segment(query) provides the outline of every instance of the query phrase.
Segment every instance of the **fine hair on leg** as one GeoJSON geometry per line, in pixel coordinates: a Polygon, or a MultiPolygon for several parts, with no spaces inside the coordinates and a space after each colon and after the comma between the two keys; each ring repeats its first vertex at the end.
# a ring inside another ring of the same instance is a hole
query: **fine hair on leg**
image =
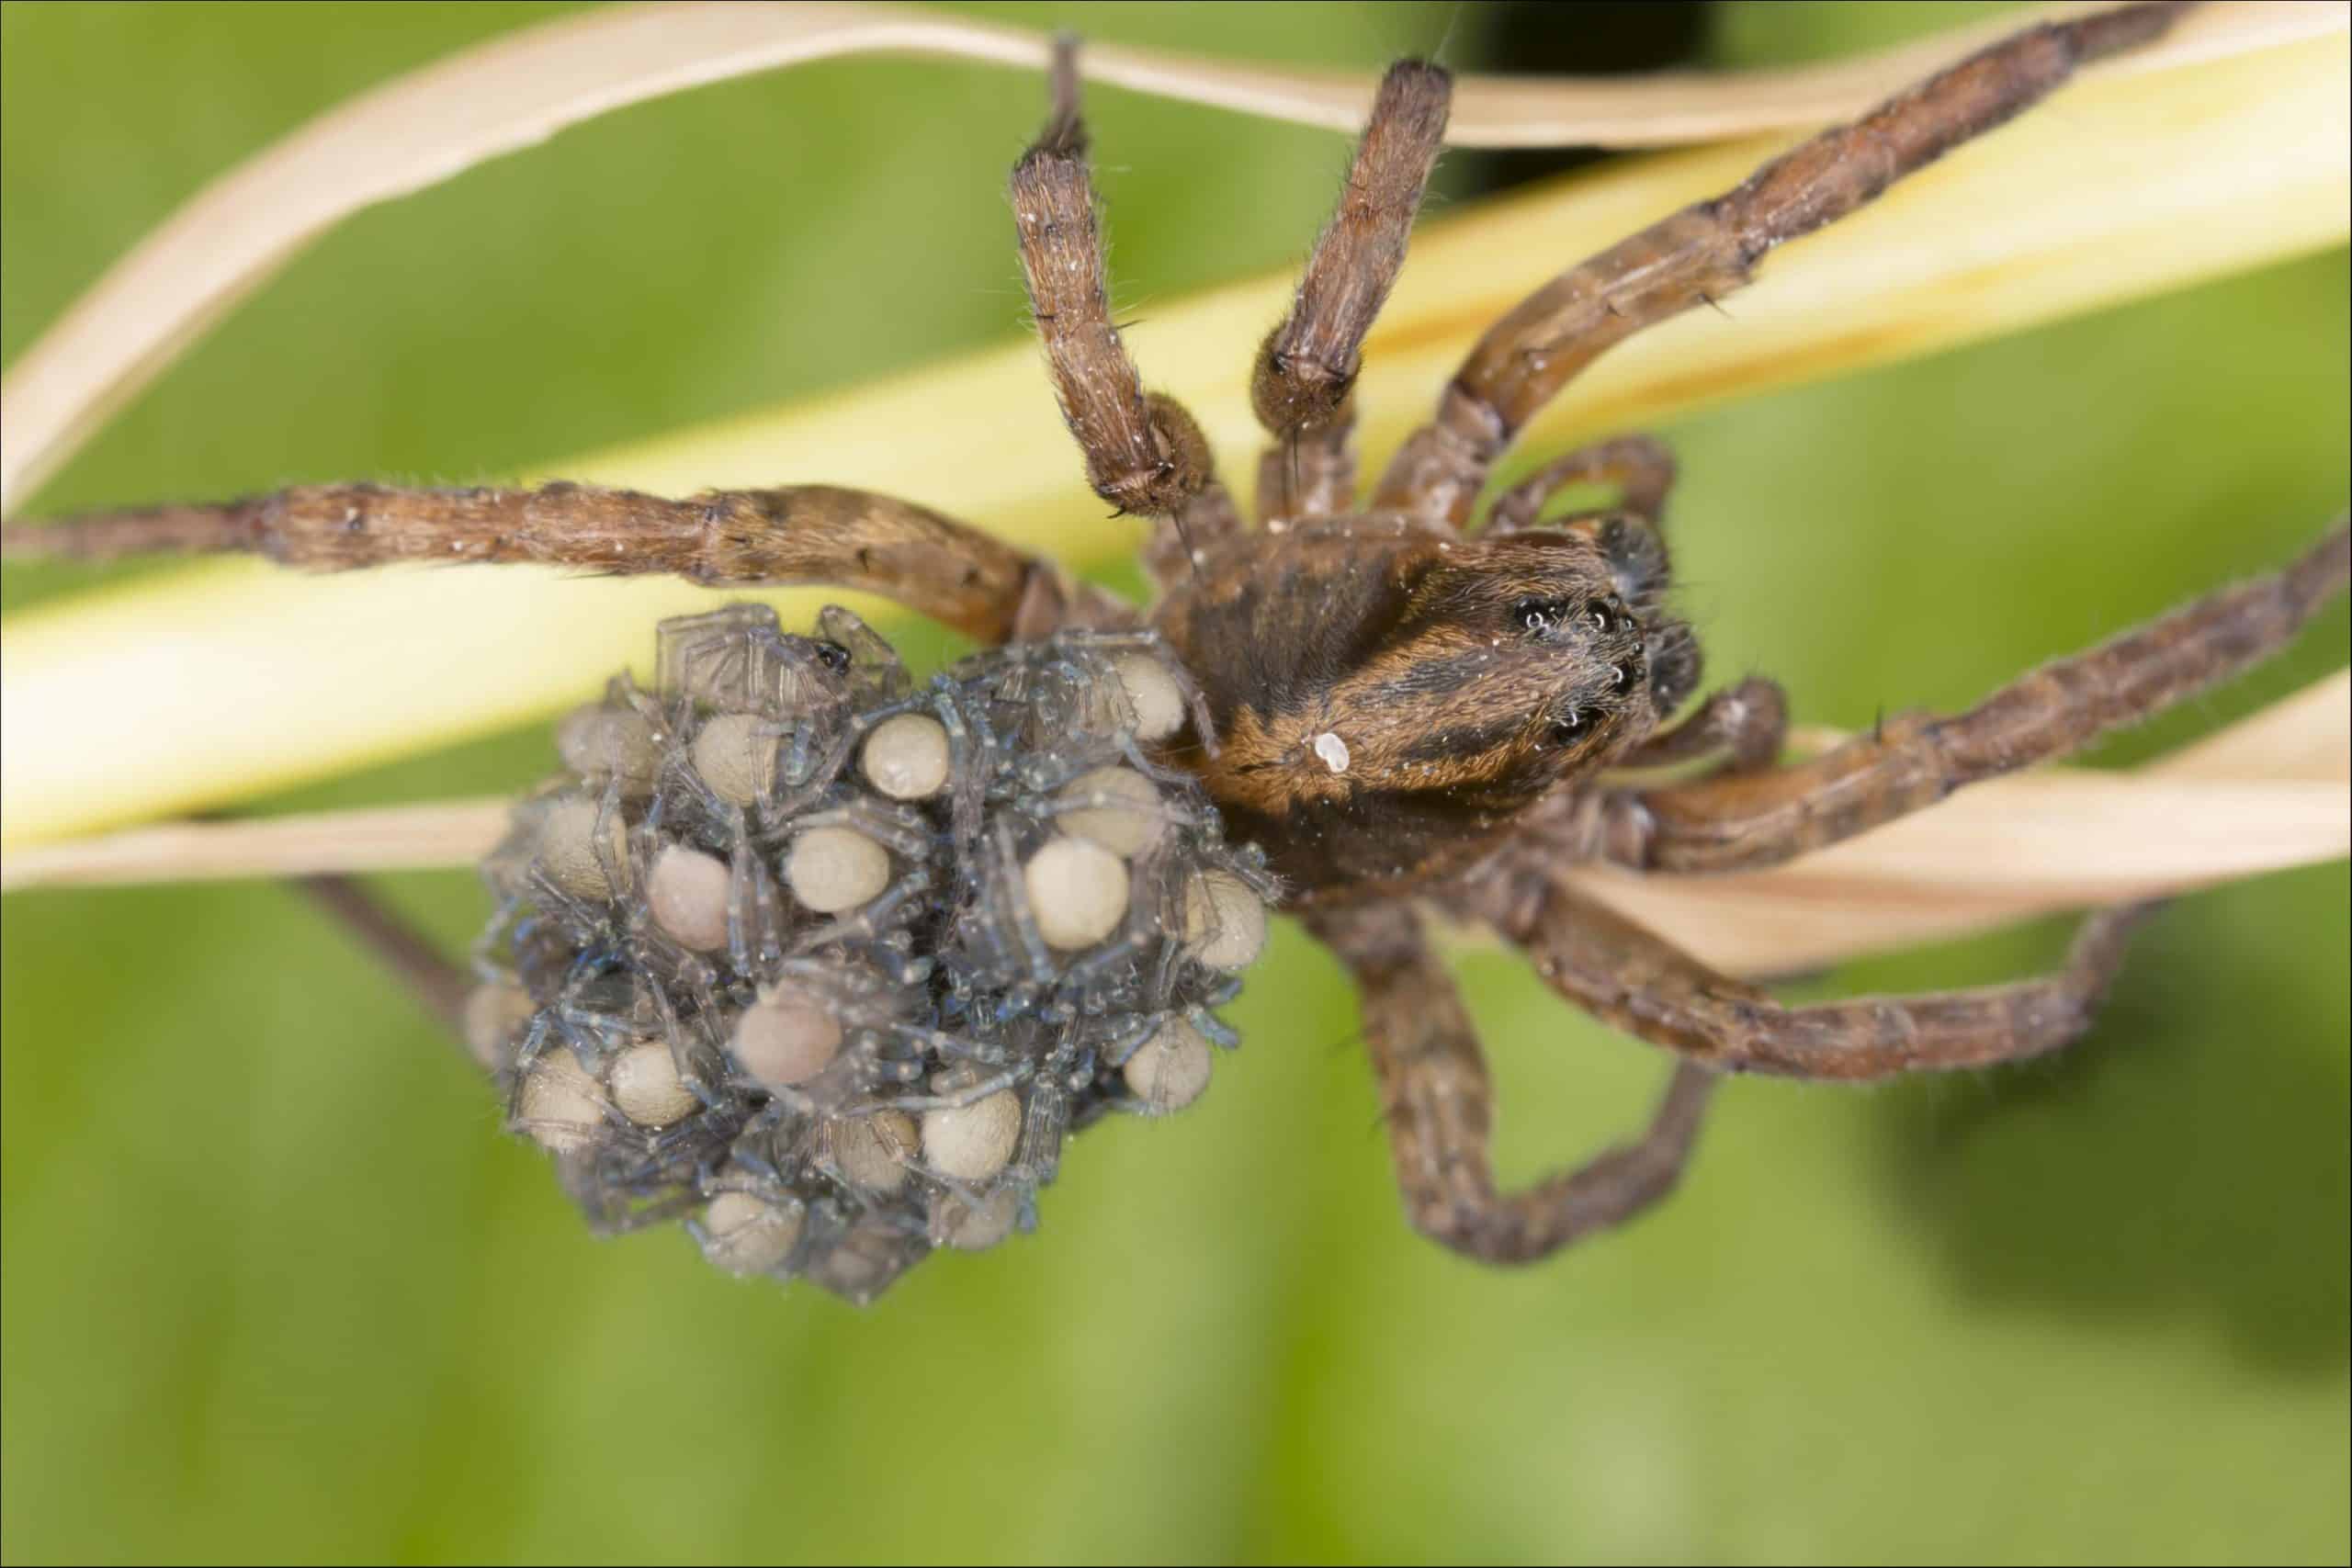
{"type": "Polygon", "coordinates": [[[1716,1075],[1692,1063],[1679,1063],[1653,1120],[1638,1139],[1513,1192],[1498,1190],[1492,1168],[1493,1090],[1470,1020],[1453,981],[1428,945],[1410,908],[1391,904],[1314,917],[1310,927],[1347,966],[1360,988],[1363,1030],[1380,1086],[1401,1194],[1415,1227],[1450,1248],[1487,1261],[1515,1264],[1536,1261],[1585,1236],[1621,1224],[1669,1193],[1688,1162],[1716,1075]]]}
{"type": "Polygon", "coordinates": [[[2187,6],[2154,3],[2130,6],[2028,29],[1995,44],[1889,101],[1860,119],[1825,132],[1766,164],[1732,191],[1682,209],[1565,272],[1524,300],[1481,337],[1442,393],[1434,418],[1405,442],[1375,488],[1374,506],[1459,525],[1466,520],[1494,462],[1530,419],[1601,352],[1651,325],[1721,299],[1747,284],[1766,254],[1854,212],[1903,177],[2020,113],[2064,83],[2081,64],[2157,39],[2187,6]]]}

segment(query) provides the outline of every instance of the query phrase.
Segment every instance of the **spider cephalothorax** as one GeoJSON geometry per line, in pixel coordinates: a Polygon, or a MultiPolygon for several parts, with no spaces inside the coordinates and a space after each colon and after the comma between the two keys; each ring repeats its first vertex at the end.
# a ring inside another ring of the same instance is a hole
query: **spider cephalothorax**
{"type": "MultiPolygon", "coordinates": [[[[1595,859],[1640,874],[1707,873],[1768,865],[1870,829],[1981,779],[2059,756],[2273,654],[2346,581],[2352,535],[2338,525],[2296,560],[2029,675],[1960,716],[1892,715],[1865,737],[1781,766],[1786,705],[1775,683],[1752,677],[1681,711],[1701,678],[1695,638],[1668,611],[1663,509],[1674,467],[1655,442],[1625,436],[1556,457],[1474,514],[1496,464],[1531,418],[1610,345],[1743,287],[1770,251],[1848,216],[1901,178],[2058,89],[2080,64],[2158,36],[2184,7],[2141,3],[2021,31],[1558,275],[1487,331],[1366,495],[1357,494],[1351,396],[1366,334],[1394,280],[1445,125],[1450,80],[1433,65],[1404,62],[1383,81],[1336,215],[1314,246],[1291,310],[1260,345],[1251,404],[1267,434],[1249,527],[1192,416],[1144,386],[1112,318],[1071,46],[1057,51],[1053,117],[1012,175],[1014,228],[1050,380],[1098,495],[1156,524],[1145,558],[1160,596],[1141,613],[950,518],[885,497],[816,484],[673,500],[578,487],[443,492],[334,487],[7,531],[9,549],[92,555],[155,548],[244,549],[320,570],[403,560],[531,561],[725,582],[820,581],[887,594],[994,645],[1106,631],[1173,651],[1200,701],[1174,675],[1127,692],[1099,743],[1215,802],[1223,837],[1198,819],[1197,856],[1250,844],[1357,982],[1408,1210],[1428,1235],[1487,1260],[1526,1261],[1637,1212],[1674,1184],[1718,1076],[1748,1070],[1837,1080],[1977,1066],[2056,1050],[2082,1033],[2143,908],[2094,913],[2058,974],[1983,990],[1787,1006],[1578,894],[1561,869],[1595,859]],[[1494,929],[1563,997],[1678,1056],[1660,1110],[1637,1141],[1514,1192],[1498,1190],[1489,1158],[1492,1094],[1467,1013],[1419,924],[1423,905],[1494,929]],[[1616,491],[1610,510],[1545,520],[1550,501],[1592,483],[1616,491]]],[[[1125,1094],[1110,1075],[1134,1030],[996,1050],[991,1030],[1065,986],[1083,1013],[1102,936],[1085,936],[970,1032],[1014,1077],[1103,1106],[1125,1094]]],[[[752,1179],[762,1201],[804,1201],[843,1238],[903,1210],[888,1248],[893,1268],[931,1243],[912,1200],[870,1201],[817,1158],[752,1179]]],[[[1216,968],[1207,894],[1125,906],[1118,952],[1216,968]]],[[[1031,773],[989,766],[959,773],[1018,819],[1017,854],[1067,810],[1125,809],[1116,796],[1047,802],[1031,773]]],[[[906,873],[983,818],[958,810],[898,820],[910,837],[873,869],[906,873]]],[[[894,1150],[872,1175],[889,1185],[901,1164],[944,1182],[969,1166],[926,1145],[894,1150]]],[[[732,1011],[775,981],[763,948],[735,943],[732,1011]]],[[[760,1077],[741,1051],[715,1041],[674,1073],[760,1077]]],[[[988,930],[1024,930],[1049,897],[973,902],[988,930]]],[[[1206,1006],[1196,974],[1188,991],[1154,981],[1148,1008],[1206,1006]]],[[[641,859],[666,829],[641,817],[620,823],[641,859]]],[[[1018,682],[984,664],[974,680],[1017,709],[1018,682]]],[[[342,909],[382,945],[383,922],[344,897],[342,909]]],[[[703,768],[682,729],[667,766],[703,768]]],[[[778,919],[821,950],[829,927],[778,919]]],[[[589,1100],[617,1135],[634,1118],[589,1100]]],[[[950,985],[939,1016],[969,1017],[950,985]]],[[[782,809],[752,791],[752,817],[782,809]]]]}
{"type": "Polygon", "coordinates": [[[1182,753],[1239,835],[1263,845],[1295,903],[1359,899],[1405,881],[1456,867],[1483,850],[1530,803],[1640,741],[1689,688],[1688,634],[1655,609],[1664,560],[1646,527],[1623,516],[1593,528],[1540,529],[1461,540],[1408,516],[1374,514],[1238,536],[1204,553],[1195,574],[1172,587],[1153,619],[1202,685],[1215,726],[1214,745],[1196,740],[1182,753]]]}

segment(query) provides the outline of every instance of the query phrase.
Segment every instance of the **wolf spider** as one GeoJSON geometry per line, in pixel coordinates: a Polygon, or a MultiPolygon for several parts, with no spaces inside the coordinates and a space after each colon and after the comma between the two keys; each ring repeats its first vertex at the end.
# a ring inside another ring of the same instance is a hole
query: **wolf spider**
{"type": "MultiPolygon", "coordinates": [[[[2041,668],[1955,716],[1907,713],[1821,755],[1783,766],[1784,694],[1763,678],[1712,692],[1677,720],[1702,681],[1698,642],[1664,604],[1670,579],[1662,517],[1675,467],[1655,441],[1630,435],[1567,454],[1498,496],[1474,529],[1476,502],[1516,432],[1611,344],[1742,287],[1769,251],[1854,212],[1900,178],[2036,103],[2086,62],[2156,38],[2183,6],[2143,3],[2019,32],[1557,276],[1487,332],[1360,506],[1351,434],[1362,344],[1396,275],[1448,117],[1448,73],[1408,60],[1384,77],[1337,211],[1311,251],[1291,310],[1259,347],[1251,400],[1269,439],[1259,464],[1254,531],[1214,471],[1206,439],[1181,405],[1145,389],[1111,314],[1071,44],[1057,51],[1051,118],[1010,180],[1021,258],[1054,388],[1096,494],[1156,524],[1144,558],[1160,592],[1142,612],[943,514],[879,495],[823,486],[709,492],[681,501],[559,483],[531,491],[308,487],[215,506],[169,506],[7,530],[8,551],[95,557],[158,550],[239,550],[328,571],[403,560],[550,563],[611,572],[672,572],[708,585],[818,582],[882,593],[988,643],[1042,637],[1061,627],[1151,627],[1183,660],[1206,699],[1208,731],[1190,720],[1161,753],[1202,780],[1235,838],[1263,848],[1293,908],[1354,976],[1409,1216],[1436,1241],[1488,1261],[1525,1262],[1629,1217],[1673,1187],[1718,1076],[1742,1071],[1842,1081],[1982,1066],[2057,1050],[2083,1032],[2148,905],[2090,915],[2056,975],[1972,991],[1786,1007],[1577,894],[1560,873],[1594,859],[1653,874],[1702,874],[1772,865],[1925,807],[1966,784],[2052,759],[2162,710],[2276,651],[2346,583],[2351,536],[2339,525],[2284,570],[2202,598],[2090,650],[2041,668]],[[1677,1056],[1662,1104],[1636,1141],[1518,1191],[1498,1190],[1489,1159],[1492,1089],[1464,1005],[1421,929],[1419,906],[1494,928],[1566,998],[1677,1056]],[[1545,505],[1572,485],[1613,486],[1615,505],[1551,517],[1545,505]],[[1623,774],[1702,763],[1649,784],[1623,774]]],[[[428,983],[434,964],[343,889],[329,903],[428,983]]]]}

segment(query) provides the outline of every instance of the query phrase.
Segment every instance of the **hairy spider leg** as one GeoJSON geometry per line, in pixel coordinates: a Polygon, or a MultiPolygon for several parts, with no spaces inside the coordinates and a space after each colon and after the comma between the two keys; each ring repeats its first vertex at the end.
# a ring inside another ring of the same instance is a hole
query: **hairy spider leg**
{"type": "Polygon", "coordinates": [[[1238,513],[1216,477],[1205,437],[1190,413],[1166,394],[1147,393],[1113,319],[1102,242],[1086,157],[1088,139],[1080,111],[1076,39],[1065,34],[1056,39],[1051,75],[1053,107],[1047,125],[1011,172],[1010,189],[1023,272],[1059,409],[1083,456],[1091,487],[1120,513],[1159,520],[1146,562],[1163,581],[1181,575],[1192,550],[1240,531],[1238,513]]]}
{"type": "Polygon", "coordinates": [[[2064,83],[2081,63],[2152,40],[2171,26],[2183,4],[2138,4],[2032,28],[1985,50],[1891,100],[1860,120],[1825,132],[1766,164],[1733,191],[1687,208],[1565,272],[1523,301],[1480,338],[1442,395],[1433,420],[1407,439],[1376,486],[1374,505],[1460,526],[1466,522],[1493,464],[1528,421],[1584,367],[1608,348],[1646,327],[1724,297],[1746,284],[1769,251],[1851,214],[1905,175],[2017,115],[2064,83]]]}
{"type": "Polygon", "coordinates": [[[1486,922],[1530,954],[1538,974],[1560,995],[1617,1028],[1679,1053],[1686,1062],[1717,1072],[1752,1072],[1807,1079],[1863,1080],[1915,1072],[1979,1068],[2056,1051],[2081,1036],[2120,967],[2132,932],[2159,904],[2143,903],[2100,911],[2083,921],[2063,970],[2043,978],[1962,991],[1783,1007],[1762,990],[1720,975],[1657,935],[1568,888],[1555,865],[1530,855],[1505,853],[1478,878],[1461,881],[1445,901],[1456,913],[1486,922]]]}
{"type": "Polygon", "coordinates": [[[1579,484],[1600,483],[1614,487],[1619,493],[1618,509],[1634,515],[1654,530],[1662,526],[1665,504],[1678,476],[1678,467],[1669,450],[1661,442],[1645,434],[1629,434],[1570,451],[1502,493],[1489,510],[1484,533],[1507,534],[1540,525],[1538,520],[1544,505],[1560,491],[1579,484]]]}
{"type": "Polygon", "coordinates": [[[1638,770],[1675,765],[1721,754],[1725,770],[1745,773],[1769,767],[1780,758],[1789,724],[1786,693],[1778,682],[1763,677],[1747,677],[1736,685],[1713,692],[1679,723],[1647,737],[1609,764],[1613,769],[1638,770]]]}
{"type": "Polygon", "coordinates": [[[466,1039],[466,1003],[472,987],[465,974],[424,937],[354,879],[341,875],[322,874],[290,879],[289,886],[303,895],[383,966],[421,1006],[445,1027],[451,1040],[466,1039]]]}
{"type": "Polygon", "coordinates": [[[1411,1222],[1421,1233],[1454,1250],[1494,1263],[1530,1263],[1592,1233],[1622,1223],[1670,1192],[1688,1159],[1716,1079],[1713,1072],[1689,1062],[1679,1062],[1652,1122],[1638,1139],[1514,1192],[1498,1190],[1492,1167],[1493,1091],[1474,1030],[1453,981],[1430,949],[1410,908],[1392,904],[1311,917],[1313,931],[1342,960],[1360,988],[1363,1031],[1379,1081],[1399,1187],[1411,1222]]]}
{"type": "Polygon", "coordinates": [[[403,490],[365,484],[302,487],[220,504],[158,507],[0,527],[0,553],[97,558],[152,552],[253,553],[303,570],[341,570],[396,563],[537,563],[618,575],[672,573],[706,585],[820,583],[888,597],[992,645],[1011,637],[1024,601],[1079,602],[1091,618],[1117,620],[1126,612],[1099,590],[1062,584],[1055,569],[973,527],[918,505],[862,491],[819,485],[705,492],[684,501],[560,482],[537,489],[403,490]]]}
{"type": "Polygon", "coordinates": [[[1303,271],[1291,309],[1260,347],[1252,379],[1252,411],[1272,439],[1260,458],[1255,510],[1260,522],[1336,516],[1353,510],[1356,479],[1351,390],[1361,368],[1361,348],[1404,263],[1411,227],[1442,143],[1453,86],[1448,72],[1426,62],[1407,59],[1392,65],[1383,78],[1334,215],[1318,237],[1303,271]]]}
{"type": "Polygon", "coordinates": [[[1674,873],[1727,872],[1772,865],[1928,807],[1966,784],[2063,755],[2111,729],[2139,722],[2275,654],[2346,584],[2352,559],[2352,530],[2340,524],[2287,569],[2211,593],[2080,654],[2044,665],[1955,717],[1914,712],[1888,718],[1872,736],[1855,739],[1809,761],[1770,772],[1727,774],[1646,790],[1613,791],[1602,800],[1596,849],[1608,859],[1644,870],[1674,873]]]}

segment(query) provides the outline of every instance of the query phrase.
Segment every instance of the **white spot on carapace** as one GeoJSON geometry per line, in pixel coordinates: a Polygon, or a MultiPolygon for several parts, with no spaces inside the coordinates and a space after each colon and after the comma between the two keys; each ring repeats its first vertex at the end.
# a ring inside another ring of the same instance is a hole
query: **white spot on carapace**
{"type": "Polygon", "coordinates": [[[1335,732],[1326,731],[1315,738],[1313,749],[1333,774],[1343,774],[1351,764],[1351,754],[1345,743],[1335,732]]]}

